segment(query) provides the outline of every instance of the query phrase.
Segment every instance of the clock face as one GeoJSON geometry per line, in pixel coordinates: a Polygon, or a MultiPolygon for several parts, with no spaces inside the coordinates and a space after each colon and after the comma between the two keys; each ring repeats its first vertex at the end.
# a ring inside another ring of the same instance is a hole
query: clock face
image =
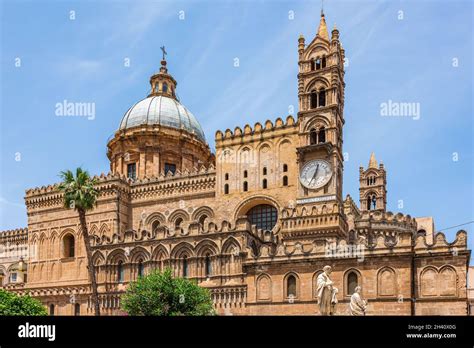
{"type": "Polygon", "coordinates": [[[329,181],[332,175],[332,169],[330,163],[324,160],[318,160],[320,159],[307,162],[303,167],[300,174],[300,181],[303,186],[309,189],[316,189],[326,185],[329,181]]]}

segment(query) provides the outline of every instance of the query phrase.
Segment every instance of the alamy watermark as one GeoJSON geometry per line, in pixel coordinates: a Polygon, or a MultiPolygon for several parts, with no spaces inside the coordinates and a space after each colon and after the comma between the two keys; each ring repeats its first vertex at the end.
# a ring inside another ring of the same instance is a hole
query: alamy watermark
{"type": "Polygon", "coordinates": [[[382,102],[380,105],[380,115],[384,117],[411,117],[415,120],[420,120],[420,103],[416,102],[396,102],[389,99],[387,102],[382,102]]]}
{"type": "Polygon", "coordinates": [[[95,110],[95,102],[70,102],[65,99],[61,102],[55,103],[55,115],[63,117],[87,117],[88,120],[94,120],[96,115],[95,110]]]}
{"type": "Polygon", "coordinates": [[[365,248],[365,244],[351,244],[343,245],[339,244],[335,243],[327,243],[325,247],[325,257],[330,258],[356,258],[360,262],[364,262],[365,248]]]}

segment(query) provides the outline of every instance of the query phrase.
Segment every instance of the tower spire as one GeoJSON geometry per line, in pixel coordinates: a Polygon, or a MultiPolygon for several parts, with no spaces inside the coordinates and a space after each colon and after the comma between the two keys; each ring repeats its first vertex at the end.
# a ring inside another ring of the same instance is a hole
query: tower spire
{"type": "Polygon", "coordinates": [[[325,20],[325,16],[323,10],[323,6],[321,9],[321,17],[319,26],[317,36],[326,40],[329,41],[329,37],[327,27],[325,20]]]}
{"type": "Polygon", "coordinates": [[[368,168],[376,168],[378,167],[374,152],[372,152],[370,157],[369,164],[368,168]]]}

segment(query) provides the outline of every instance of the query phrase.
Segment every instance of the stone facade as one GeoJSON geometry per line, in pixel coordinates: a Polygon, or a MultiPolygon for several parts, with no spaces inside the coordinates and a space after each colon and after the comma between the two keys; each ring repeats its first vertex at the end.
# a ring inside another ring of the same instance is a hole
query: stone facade
{"type": "MultiPolygon", "coordinates": [[[[217,132],[215,136],[215,157],[199,132],[199,128],[175,96],[176,81],[168,73],[164,58],[160,72],[150,78],[152,93],[144,102],[149,108],[131,107],[108,146],[111,173],[97,177],[99,196],[96,208],[87,214],[88,227],[92,237],[93,253],[103,314],[120,314],[120,297],[129,282],[154,269],[171,268],[176,276],[187,277],[210,289],[217,311],[221,314],[250,315],[318,315],[315,280],[325,265],[333,266],[331,277],[339,290],[337,315],[349,315],[349,299],[356,285],[362,286],[363,297],[368,300],[367,315],[466,315],[468,308],[466,279],[470,255],[466,231],[459,231],[454,241],[448,244],[443,233],[435,233],[424,227],[421,233],[416,219],[411,216],[387,212],[386,168],[371,156],[368,168],[360,168],[360,207],[349,196],[343,197],[344,55],[337,28],[328,35],[325,18],[322,14],[317,35],[307,46],[303,37],[298,40],[299,71],[298,80],[299,110],[297,120],[293,116],[217,132]],[[159,105],[176,105],[176,114],[165,113],[159,105]],[[176,117],[168,122],[162,121],[167,117],[176,117]]],[[[84,248],[77,213],[63,207],[62,195],[55,185],[26,190],[25,200],[28,213],[28,229],[13,232],[33,251],[27,261],[28,277],[26,282],[5,282],[7,288],[21,293],[27,291],[42,301],[54,315],[92,314],[84,248]]],[[[430,225],[424,217],[423,226],[430,225]]]]}

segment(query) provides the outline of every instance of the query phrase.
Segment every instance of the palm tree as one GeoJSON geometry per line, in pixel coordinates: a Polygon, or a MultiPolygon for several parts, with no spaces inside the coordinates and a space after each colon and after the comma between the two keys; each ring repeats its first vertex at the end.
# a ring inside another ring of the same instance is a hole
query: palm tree
{"type": "Polygon", "coordinates": [[[78,166],[75,177],[70,170],[60,172],[60,176],[63,180],[59,185],[59,190],[64,193],[64,206],[69,209],[74,209],[78,212],[81,229],[84,241],[88,266],[88,272],[91,283],[92,291],[92,300],[94,304],[95,315],[99,317],[100,313],[96,276],[92,259],[91,246],[86,220],[86,211],[92,210],[96,204],[98,193],[95,187],[97,180],[90,177],[89,173],[78,166]]]}

